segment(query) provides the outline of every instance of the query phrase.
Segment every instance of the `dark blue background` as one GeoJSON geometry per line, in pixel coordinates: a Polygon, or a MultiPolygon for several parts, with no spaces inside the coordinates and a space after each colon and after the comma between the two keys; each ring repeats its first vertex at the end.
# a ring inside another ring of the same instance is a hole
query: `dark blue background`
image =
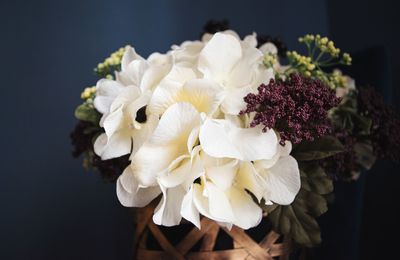
{"type": "MultiPolygon", "coordinates": [[[[114,50],[126,44],[132,44],[143,57],[155,51],[166,51],[171,44],[197,38],[205,21],[211,18],[217,19],[228,18],[233,28],[243,35],[253,31],[279,36],[284,39],[291,48],[297,47],[297,37],[305,33],[331,34],[343,49],[358,51],[375,44],[384,45],[392,58],[392,71],[398,71],[398,38],[392,38],[392,34],[396,32],[389,19],[386,13],[392,7],[383,5],[381,0],[377,5],[383,8],[372,21],[369,13],[374,6],[363,6],[363,14],[357,13],[360,0],[349,5],[345,0],[335,1],[310,0],[304,1],[258,1],[254,0],[240,1],[177,1],[105,1],[101,0],[85,1],[4,1],[0,2],[0,80],[1,92],[0,113],[0,161],[0,259],[129,259],[131,255],[131,242],[133,227],[129,211],[121,206],[116,198],[114,185],[106,183],[96,174],[82,169],[80,160],[73,159],[70,154],[71,148],[68,136],[76,121],[73,117],[74,107],[80,103],[79,94],[83,88],[95,84],[92,68],[114,50]]],[[[392,81],[383,87],[392,99],[392,81]]],[[[398,196],[394,190],[386,189],[387,196],[398,196]]],[[[389,184],[399,179],[387,174],[389,184]]],[[[370,225],[382,219],[372,217],[370,225]]],[[[396,72],[393,81],[398,85],[399,79],[396,72]]]]}

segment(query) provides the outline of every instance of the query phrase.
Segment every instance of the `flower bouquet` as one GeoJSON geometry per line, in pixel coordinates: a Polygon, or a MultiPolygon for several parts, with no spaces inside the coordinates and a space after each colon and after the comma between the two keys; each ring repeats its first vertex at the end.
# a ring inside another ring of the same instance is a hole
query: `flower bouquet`
{"type": "Polygon", "coordinates": [[[116,182],[118,200],[126,207],[144,208],[136,212],[137,225],[135,239],[136,257],[140,259],[158,259],[163,257],[201,259],[208,257],[270,259],[274,256],[286,255],[296,246],[312,246],[320,243],[320,231],[316,218],[327,211],[327,197],[333,190],[333,179],[355,180],[360,172],[371,167],[377,156],[398,159],[400,120],[371,89],[356,88],[354,80],[332,67],[351,65],[351,55],[341,52],[328,38],[317,35],[306,35],[298,40],[305,45],[306,55],[289,50],[277,39],[250,34],[242,39],[224,23],[209,22],[200,40],[175,45],[166,53],[153,53],[145,60],[130,46],[121,48],[96,67],[95,72],[100,78],[95,87],[86,88],[81,95],[84,102],[74,111],[79,123],[71,136],[75,147],[74,156],[84,155],[84,167],[98,169],[105,178],[116,182]],[[181,242],[163,232],[162,226],[178,226],[188,230],[181,242]],[[232,241],[232,248],[216,251],[221,232],[225,232],[232,241]],[[151,238],[159,243],[158,249],[150,250],[147,240],[151,238]]]}

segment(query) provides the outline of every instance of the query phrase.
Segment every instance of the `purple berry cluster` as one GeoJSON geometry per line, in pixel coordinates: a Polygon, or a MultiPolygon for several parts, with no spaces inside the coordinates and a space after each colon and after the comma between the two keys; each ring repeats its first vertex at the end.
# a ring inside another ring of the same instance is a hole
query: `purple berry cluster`
{"type": "Polygon", "coordinates": [[[259,86],[257,94],[250,93],[243,99],[247,104],[247,108],[240,113],[242,114],[255,112],[255,116],[250,126],[254,127],[260,124],[264,126],[263,130],[273,129],[279,132],[281,139],[281,144],[288,140],[295,144],[299,143],[304,140],[311,141],[327,134],[331,131],[332,127],[330,119],[328,117],[328,110],[336,106],[340,103],[340,98],[337,98],[334,92],[327,87],[322,81],[304,77],[298,74],[291,74],[287,80],[271,80],[268,85],[263,84],[259,86]]]}

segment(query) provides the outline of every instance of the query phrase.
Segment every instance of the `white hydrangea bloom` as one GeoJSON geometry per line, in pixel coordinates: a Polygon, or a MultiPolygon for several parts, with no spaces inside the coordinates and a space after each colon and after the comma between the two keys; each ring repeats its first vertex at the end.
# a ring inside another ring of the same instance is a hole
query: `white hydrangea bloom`
{"type": "Polygon", "coordinates": [[[127,49],[122,60],[121,71],[116,74],[116,80],[100,80],[97,85],[96,109],[103,114],[101,124],[106,132],[96,140],[95,151],[104,159],[112,158],[131,153],[131,163],[117,180],[117,195],[123,205],[131,207],[143,207],[161,194],[161,199],[152,218],[156,224],[169,226],[178,225],[183,217],[200,228],[200,214],[214,220],[227,227],[234,225],[247,229],[256,226],[262,218],[262,210],[258,204],[263,198],[266,203],[290,204],[300,188],[300,176],[297,162],[290,156],[291,144],[287,143],[284,147],[279,145],[279,138],[272,129],[264,133],[260,127],[249,128],[248,120],[237,114],[246,107],[243,98],[248,94],[256,91],[258,86],[274,77],[273,69],[267,69],[262,65],[263,51],[274,49],[268,45],[259,50],[255,34],[247,36],[242,40],[232,30],[205,36],[201,41],[185,42],[179,46],[175,46],[166,54],[154,53],[146,60],[136,54],[132,48],[127,49]],[[136,112],[146,105],[147,122],[141,123],[136,121],[136,112]],[[255,202],[249,192],[259,200],[255,202]]]}

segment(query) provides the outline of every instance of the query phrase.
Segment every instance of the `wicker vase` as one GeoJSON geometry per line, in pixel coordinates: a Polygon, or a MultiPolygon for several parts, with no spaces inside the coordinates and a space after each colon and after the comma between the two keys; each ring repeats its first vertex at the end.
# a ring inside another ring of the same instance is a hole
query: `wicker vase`
{"type": "Polygon", "coordinates": [[[204,217],[201,220],[201,231],[189,222],[183,222],[180,226],[168,228],[155,225],[152,220],[152,216],[154,212],[155,202],[146,207],[138,210],[135,215],[136,219],[136,226],[134,240],[134,253],[135,259],[155,260],[162,259],[204,259],[208,260],[219,259],[288,259],[292,249],[292,245],[291,241],[272,231],[269,222],[264,218],[262,222],[258,227],[245,231],[239,228],[235,227],[229,230],[219,226],[216,222],[204,217]]]}

